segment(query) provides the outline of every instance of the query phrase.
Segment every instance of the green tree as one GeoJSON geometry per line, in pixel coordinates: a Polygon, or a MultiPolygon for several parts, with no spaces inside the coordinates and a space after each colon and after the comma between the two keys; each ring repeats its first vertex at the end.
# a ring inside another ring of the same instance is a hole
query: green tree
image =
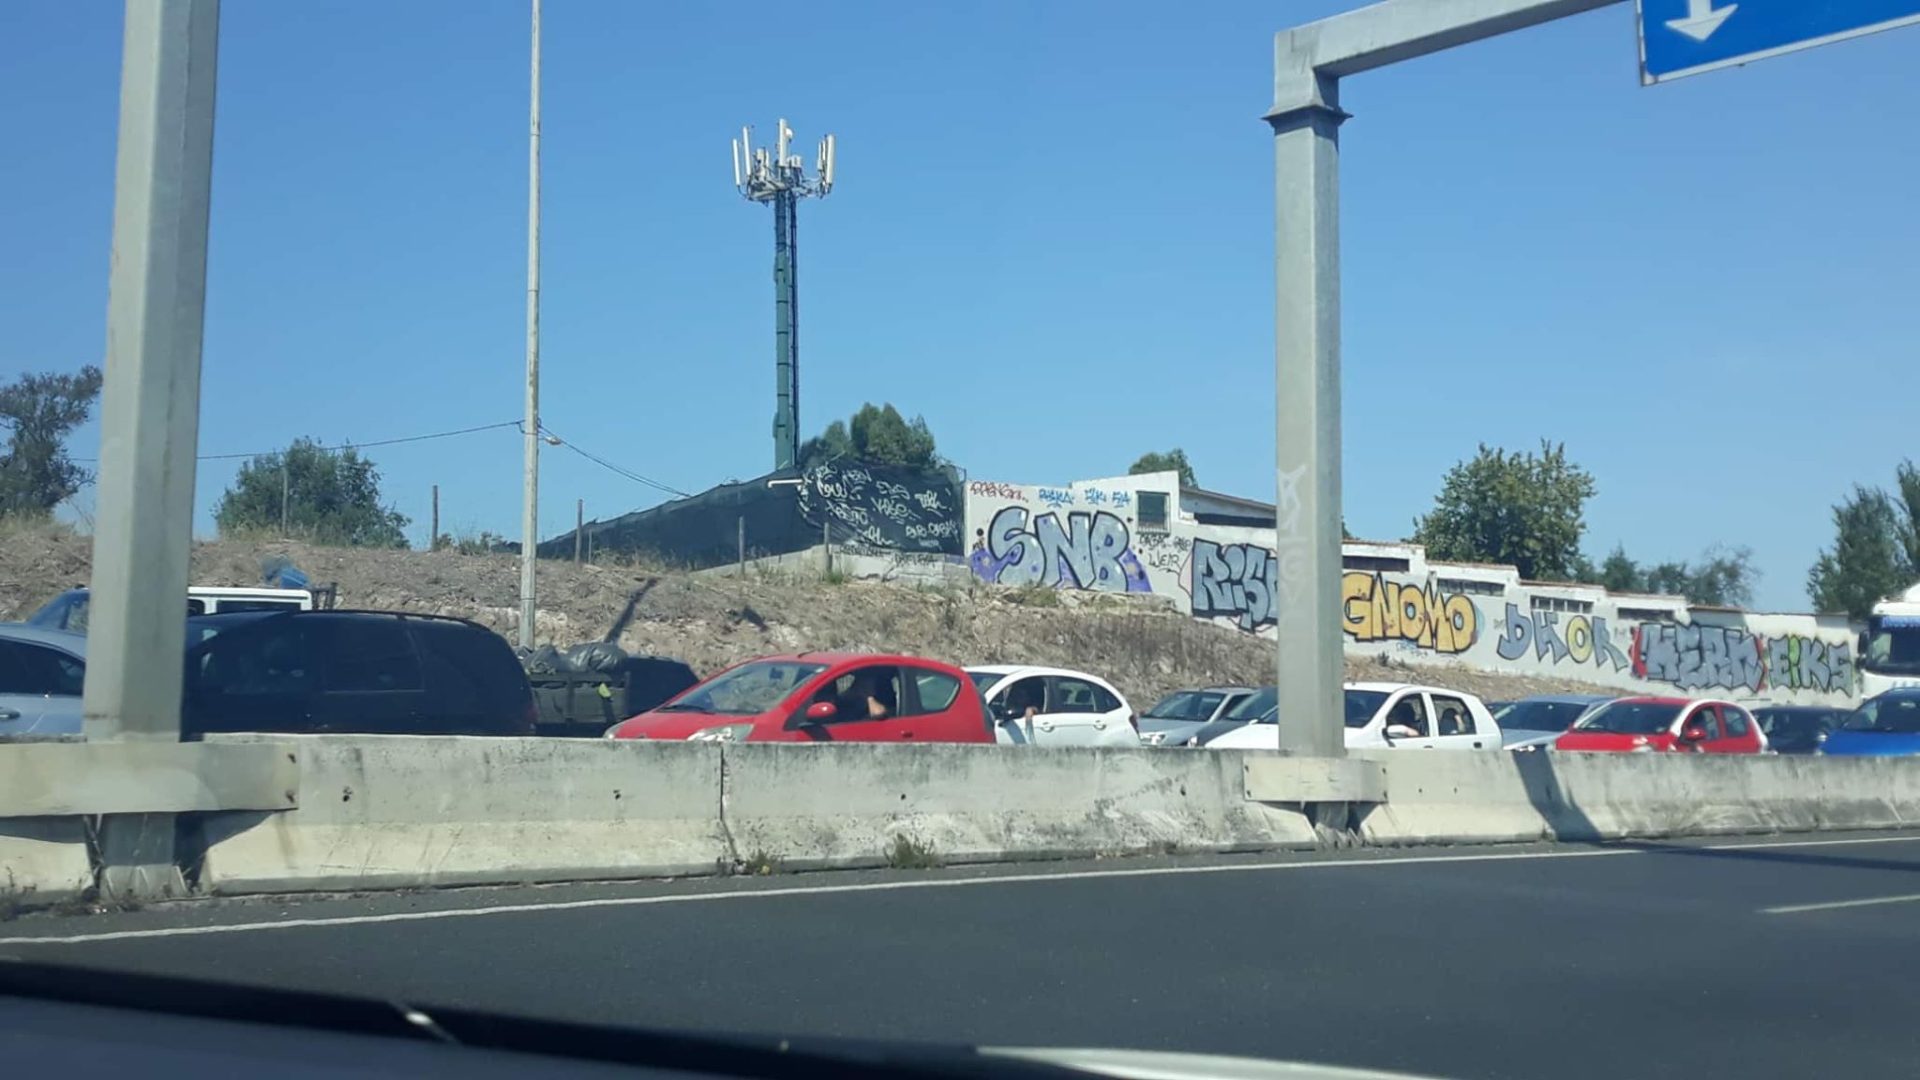
{"type": "Polygon", "coordinates": [[[255,457],[241,467],[232,485],[225,491],[215,511],[215,522],[223,535],[253,529],[280,530],[284,490],[287,531],[320,544],[379,547],[407,547],[403,531],[410,519],[381,503],[378,469],[353,449],[329,450],[308,439],[299,439],[283,452],[255,457]]]}
{"type": "Polygon", "coordinates": [[[1904,460],[1896,471],[1896,497],[1900,520],[1897,527],[1907,566],[1909,580],[1920,576],[1920,471],[1911,460],[1904,460]]]}
{"type": "Polygon", "coordinates": [[[1719,606],[1745,606],[1751,602],[1752,588],[1760,575],[1752,565],[1750,549],[1743,547],[1729,548],[1718,545],[1709,547],[1696,562],[1671,561],[1643,566],[1630,557],[1621,545],[1617,545],[1589,578],[1611,591],[1661,593],[1682,596],[1696,604],[1719,606]]]}
{"type": "Polygon", "coordinates": [[[1448,472],[1432,512],[1415,521],[1414,540],[1425,545],[1431,557],[1442,560],[1506,562],[1515,565],[1525,579],[1567,579],[1579,560],[1585,502],[1595,492],[1592,476],[1566,458],[1563,446],[1543,441],[1540,453],[1511,453],[1481,445],[1474,459],[1458,463],[1448,472]]]}
{"type": "Polygon", "coordinates": [[[73,429],[86,421],[102,388],[102,371],[89,364],[72,374],[26,374],[0,389],[0,425],[7,429],[6,447],[0,454],[0,516],[20,515],[43,518],[92,479],[89,473],[66,456],[65,441],[73,429]]]}
{"type": "Polygon", "coordinates": [[[1165,452],[1151,452],[1144,454],[1131,465],[1128,471],[1130,475],[1169,471],[1178,472],[1181,486],[1191,488],[1198,487],[1194,471],[1182,449],[1177,447],[1165,452]]]}
{"type": "Polygon", "coordinates": [[[932,468],[943,464],[937,453],[936,442],[923,417],[915,416],[910,422],[890,403],[879,406],[866,402],[847,422],[834,420],[817,436],[804,443],[800,452],[801,464],[809,464],[838,457],[851,457],[868,463],[916,468],[932,468]]]}
{"type": "MultiPolygon", "coordinates": [[[[1808,595],[1818,611],[1844,611],[1856,619],[1865,617],[1876,601],[1908,585],[1917,573],[1904,539],[1917,522],[1896,507],[1895,500],[1879,490],[1856,485],[1853,494],[1832,509],[1836,533],[1833,547],[1821,551],[1808,576],[1808,595]]],[[[1904,487],[1913,466],[1903,465],[1901,477],[1904,487]]]]}
{"type": "Polygon", "coordinates": [[[1597,583],[1612,592],[1641,592],[1648,591],[1645,572],[1625,551],[1623,546],[1617,544],[1598,568],[1597,583]]]}

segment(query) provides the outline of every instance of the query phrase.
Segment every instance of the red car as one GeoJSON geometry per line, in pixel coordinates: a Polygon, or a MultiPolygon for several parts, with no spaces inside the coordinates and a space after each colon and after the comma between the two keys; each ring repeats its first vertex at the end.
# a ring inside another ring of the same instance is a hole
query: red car
{"type": "Polygon", "coordinates": [[[910,656],[813,652],[756,659],[725,670],[659,706],[613,726],[605,733],[608,738],[680,739],[722,742],[805,742],[816,741],[990,743],[995,741],[981,698],[964,672],[945,663],[910,656]]]}
{"type": "Polygon", "coordinates": [[[1757,754],[1767,749],[1766,739],[1758,723],[1745,708],[1732,702],[1662,697],[1628,697],[1611,701],[1588,714],[1552,743],[1555,750],[1566,751],[1637,752],[1684,752],[1725,754],[1757,754]]]}

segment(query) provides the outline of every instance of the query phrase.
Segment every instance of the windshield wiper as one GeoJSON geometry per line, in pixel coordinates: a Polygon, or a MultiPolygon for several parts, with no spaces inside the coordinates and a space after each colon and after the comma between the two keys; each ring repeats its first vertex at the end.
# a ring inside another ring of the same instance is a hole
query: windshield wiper
{"type": "Polygon", "coordinates": [[[710,708],[688,703],[669,703],[657,707],[654,711],[659,712],[672,712],[685,711],[710,714],[714,711],[710,708]]]}

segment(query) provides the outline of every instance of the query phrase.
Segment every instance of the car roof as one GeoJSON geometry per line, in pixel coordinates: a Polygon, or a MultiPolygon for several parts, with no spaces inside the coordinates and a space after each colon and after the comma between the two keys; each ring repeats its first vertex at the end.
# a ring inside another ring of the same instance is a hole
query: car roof
{"type": "Polygon", "coordinates": [[[1653,704],[1683,706],[1691,704],[1697,701],[1716,701],[1721,699],[1699,699],[1671,696],[1647,695],[1635,695],[1616,698],[1614,703],[1623,704],[1653,704]]]}
{"type": "Polygon", "coordinates": [[[1088,672],[1054,667],[1033,665],[967,665],[964,670],[971,673],[992,674],[1004,677],[1019,675],[1063,675],[1081,678],[1099,679],[1088,672]]]}
{"type": "Polygon", "coordinates": [[[84,633],[69,630],[40,627],[21,623],[0,623],[0,639],[45,645],[63,650],[74,656],[83,658],[86,654],[86,637],[84,633]]]}
{"type": "Polygon", "coordinates": [[[950,666],[943,662],[924,657],[906,654],[872,653],[845,651],[806,651],[796,653],[772,654],[754,657],[741,663],[768,662],[791,662],[821,664],[832,666],[850,662],[934,664],[940,666],[950,666]]]}
{"type": "Polygon", "coordinates": [[[1615,695],[1599,694],[1538,694],[1514,700],[1514,704],[1533,702],[1571,704],[1587,704],[1614,699],[1615,695]]]}

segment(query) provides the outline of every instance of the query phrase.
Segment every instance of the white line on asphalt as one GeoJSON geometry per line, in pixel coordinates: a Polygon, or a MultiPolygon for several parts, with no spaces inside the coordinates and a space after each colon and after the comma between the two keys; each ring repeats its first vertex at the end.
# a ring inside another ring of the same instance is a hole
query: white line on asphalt
{"type": "Polygon", "coordinates": [[[389,913],[115,931],[59,936],[0,938],[0,947],[53,944],[63,945],[228,933],[398,923],[444,919],[732,900],[1017,884],[1043,882],[1203,874],[1466,863],[1657,854],[1674,851],[1730,851],[1766,848],[1795,848],[1920,841],[1920,835],[1811,841],[1755,842],[1670,848],[1624,847],[1564,851],[1506,852],[1451,856],[1380,857],[1281,862],[1144,867],[1122,869],[883,881],[619,897],[389,913]]]}
{"type": "Polygon", "coordinates": [[[1899,895],[1828,902],[1776,906],[1760,909],[1761,913],[1773,915],[1788,914],[1915,902],[1920,902],[1920,894],[1899,895]]]}

